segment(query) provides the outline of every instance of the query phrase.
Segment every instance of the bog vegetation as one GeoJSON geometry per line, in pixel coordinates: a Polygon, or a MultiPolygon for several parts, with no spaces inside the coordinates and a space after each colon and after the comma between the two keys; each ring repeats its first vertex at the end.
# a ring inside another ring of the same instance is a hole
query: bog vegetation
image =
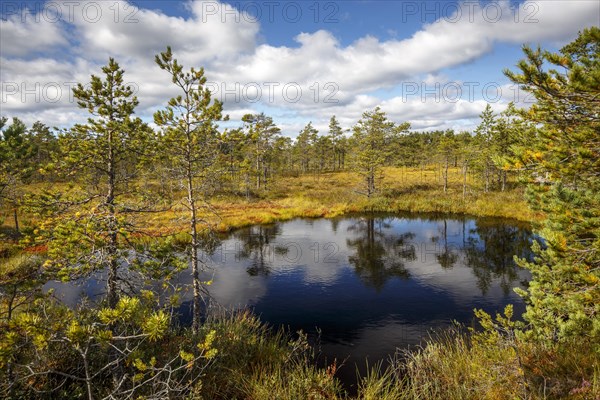
{"type": "Polygon", "coordinates": [[[516,71],[506,70],[504,74],[534,96],[537,103],[524,110],[511,105],[499,115],[488,105],[481,115],[481,123],[474,132],[413,132],[409,124],[392,122],[380,108],[366,111],[354,127],[342,127],[333,115],[327,132],[318,132],[310,121],[294,140],[283,136],[272,118],[263,114],[245,115],[239,128],[222,130],[217,122],[228,119],[222,106],[205,87],[204,70],[180,66],[170,49],[156,56],[157,66],[180,92],[154,115],[156,130],[134,115],[138,101],[124,81],[124,72],[113,58],[90,83],[73,89],[78,105],[89,113],[89,121],[55,133],[40,121],[27,128],[18,118],[0,120],[0,201],[2,226],[0,248],[0,391],[4,398],[74,398],[101,399],[156,398],[241,399],[341,399],[349,397],[335,377],[336,363],[321,369],[305,337],[267,327],[253,314],[215,310],[203,316],[202,302],[211,282],[200,282],[198,252],[212,232],[296,217],[327,217],[354,211],[425,211],[504,216],[533,222],[544,243],[534,243],[535,261],[519,263],[533,274],[528,289],[520,293],[528,304],[523,323],[514,321],[511,306],[495,317],[476,310],[482,330],[468,332],[461,328],[441,333],[415,352],[397,354],[388,368],[377,364],[358,381],[357,399],[503,399],[600,398],[600,28],[588,28],[557,54],[527,47],[516,71]],[[106,297],[102,303],[68,308],[40,289],[47,280],[72,280],[105,270],[106,297]],[[182,288],[168,284],[170,275],[190,267],[193,285],[193,326],[180,326],[175,314],[182,288]],[[166,281],[160,294],[141,290],[132,281],[166,281]]]}

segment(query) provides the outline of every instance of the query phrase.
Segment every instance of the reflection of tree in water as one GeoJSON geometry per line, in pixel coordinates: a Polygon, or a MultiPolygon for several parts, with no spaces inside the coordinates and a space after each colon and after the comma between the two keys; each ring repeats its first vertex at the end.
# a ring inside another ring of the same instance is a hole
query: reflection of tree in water
{"type": "Polygon", "coordinates": [[[483,295],[487,293],[493,280],[500,279],[500,286],[507,295],[514,286],[514,282],[519,279],[519,268],[514,261],[514,256],[523,257],[531,257],[530,244],[531,235],[527,230],[517,227],[483,219],[476,222],[476,228],[468,231],[468,236],[463,222],[463,239],[466,265],[471,268],[478,281],[478,285],[483,295]]]}
{"type": "Polygon", "coordinates": [[[432,238],[432,241],[438,243],[441,239],[442,243],[441,251],[436,254],[436,258],[441,267],[445,269],[449,269],[453,267],[459,259],[459,255],[453,250],[453,246],[449,245],[448,241],[447,226],[447,220],[444,219],[443,223],[443,227],[440,231],[441,235],[441,238],[438,236],[432,238]]]}
{"type": "MultiPolygon", "coordinates": [[[[200,270],[204,279],[211,280],[214,276],[214,265],[211,259],[218,247],[221,246],[221,238],[218,234],[211,230],[212,231],[205,232],[200,238],[198,260],[200,270]]],[[[208,287],[204,285],[201,285],[201,289],[205,294],[209,293],[208,287]]]]}
{"type": "Polygon", "coordinates": [[[205,262],[208,262],[204,259],[211,255],[213,255],[217,249],[222,244],[221,237],[217,234],[211,230],[206,233],[200,237],[200,244],[199,249],[201,253],[199,258],[205,262]]]}
{"type": "Polygon", "coordinates": [[[283,254],[287,252],[287,248],[273,247],[273,241],[281,232],[280,224],[265,226],[255,226],[241,230],[235,233],[234,236],[240,242],[240,247],[237,253],[240,258],[251,260],[247,269],[248,274],[252,276],[264,275],[268,275],[274,258],[274,253],[283,254]]]}
{"type": "Polygon", "coordinates": [[[349,262],[355,267],[355,272],[367,286],[372,286],[379,292],[388,280],[393,277],[408,279],[410,273],[406,270],[403,260],[416,260],[416,252],[414,246],[407,243],[410,239],[414,238],[414,234],[409,232],[401,235],[385,232],[391,226],[382,218],[365,217],[360,219],[347,230],[357,232],[358,237],[351,239],[347,239],[347,246],[356,252],[349,257],[349,262]]]}
{"type": "Polygon", "coordinates": [[[338,218],[334,218],[330,220],[331,226],[331,230],[332,228],[333,233],[337,233],[340,222],[340,219],[338,218]]]}

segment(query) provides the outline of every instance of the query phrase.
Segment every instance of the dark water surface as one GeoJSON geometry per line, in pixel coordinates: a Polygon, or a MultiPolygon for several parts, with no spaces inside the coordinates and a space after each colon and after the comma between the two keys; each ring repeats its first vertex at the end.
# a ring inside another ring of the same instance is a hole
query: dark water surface
{"type": "MultiPolygon", "coordinates": [[[[472,323],[474,307],[493,313],[501,310],[509,303],[515,304],[515,314],[520,315],[524,309],[523,303],[511,288],[524,285],[530,275],[515,265],[513,256],[530,257],[531,234],[527,228],[512,221],[482,218],[478,219],[413,215],[362,215],[313,220],[301,219],[238,230],[222,239],[204,256],[208,268],[203,279],[214,281],[209,289],[214,303],[232,309],[249,307],[265,321],[274,326],[283,325],[293,331],[303,330],[313,339],[320,333],[321,360],[347,360],[339,372],[342,380],[347,384],[355,380],[355,364],[364,369],[366,358],[371,364],[388,358],[396,349],[416,345],[433,330],[449,326],[453,320],[468,324],[472,323]]],[[[90,280],[83,289],[88,296],[103,292],[103,284],[90,280]]],[[[67,300],[80,296],[66,286],[47,284],[55,287],[67,300]]],[[[189,272],[180,276],[180,283],[190,283],[189,272]]],[[[190,315],[181,317],[185,322],[190,315]]],[[[189,308],[184,306],[184,315],[189,308]]]]}

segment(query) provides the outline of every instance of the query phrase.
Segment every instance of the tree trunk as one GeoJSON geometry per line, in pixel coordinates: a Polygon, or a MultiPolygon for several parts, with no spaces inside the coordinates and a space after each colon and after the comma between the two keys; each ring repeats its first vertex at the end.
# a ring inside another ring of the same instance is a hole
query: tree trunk
{"type": "Polygon", "coordinates": [[[107,281],[107,298],[109,307],[114,308],[116,307],[119,298],[117,285],[118,279],[117,243],[118,239],[117,234],[116,219],[114,215],[114,207],[110,204],[108,208],[112,211],[109,217],[109,231],[108,258],[109,267],[107,281]]]}
{"type": "Polygon", "coordinates": [[[256,185],[257,190],[259,190],[261,186],[261,181],[260,156],[260,151],[259,144],[257,144],[256,163],[256,175],[257,180],[256,185]]]}
{"type": "Polygon", "coordinates": [[[263,167],[263,186],[266,191],[267,189],[267,184],[268,170],[268,166],[265,164],[263,167]]]}
{"type": "Polygon", "coordinates": [[[331,163],[334,173],[337,169],[337,158],[338,160],[337,152],[338,154],[337,149],[334,148],[333,151],[332,163],[331,163]]]}
{"type": "Polygon", "coordinates": [[[447,156],[444,169],[444,193],[446,193],[448,188],[448,173],[449,163],[449,159],[447,156]]]}
{"type": "Polygon", "coordinates": [[[258,158],[257,156],[256,169],[256,189],[259,190],[261,186],[261,180],[260,167],[260,163],[258,158]]]}
{"type": "Polygon", "coordinates": [[[108,152],[107,157],[108,163],[107,167],[108,173],[108,190],[105,202],[108,210],[108,239],[109,241],[107,251],[108,262],[107,295],[108,305],[112,308],[116,307],[118,300],[117,285],[118,275],[117,277],[118,267],[117,253],[118,247],[117,224],[114,205],[115,201],[115,192],[116,178],[114,156],[112,145],[113,134],[111,130],[108,135],[108,152]]]}
{"type": "Polygon", "coordinates": [[[467,176],[468,166],[468,162],[465,160],[463,167],[463,199],[467,198],[466,197],[467,185],[467,176]]]}
{"type": "Polygon", "coordinates": [[[189,256],[192,271],[193,291],[192,329],[194,333],[198,332],[200,326],[201,310],[201,292],[199,272],[198,253],[199,245],[197,227],[197,211],[195,201],[195,197],[192,174],[192,167],[191,162],[188,161],[187,181],[188,197],[188,202],[190,209],[190,227],[191,243],[189,256]]]}
{"type": "Polygon", "coordinates": [[[88,396],[88,400],[94,400],[91,382],[91,375],[89,367],[89,362],[87,356],[87,349],[88,351],[87,347],[85,352],[80,350],[80,353],[82,357],[84,365],[85,380],[86,384],[86,388],[88,396]]]}
{"type": "Polygon", "coordinates": [[[484,172],[485,186],[484,191],[486,194],[489,190],[489,167],[487,163],[487,161],[485,167],[484,172]]]}
{"type": "Polygon", "coordinates": [[[110,243],[108,247],[109,267],[107,281],[107,297],[108,303],[110,308],[115,308],[118,302],[118,292],[117,288],[118,274],[118,261],[116,257],[117,250],[115,244],[117,240],[116,232],[111,232],[109,238],[110,243]]]}
{"type": "Polygon", "coordinates": [[[13,209],[13,214],[15,229],[17,235],[20,236],[20,230],[18,218],[18,213],[16,205],[13,209]]]}
{"type": "MultiPolygon", "coordinates": [[[[13,369],[13,364],[11,360],[6,363],[6,375],[8,391],[8,398],[12,398],[13,390],[15,379],[13,369]]],[[[7,316],[6,320],[7,324],[10,324],[12,320],[13,306],[15,300],[18,294],[17,285],[14,285],[7,307],[7,316]]]]}
{"type": "Polygon", "coordinates": [[[251,181],[249,172],[248,171],[245,175],[245,180],[246,194],[246,198],[249,202],[250,198],[250,185],[251,185],[250,181],[251,181]]]}
{"type": "Polygon", "coordinates": [[[375,171],[374,167],[370,167],[369,170],[367,178],[367,196],[370,197],[375,191],[375,171]]]}

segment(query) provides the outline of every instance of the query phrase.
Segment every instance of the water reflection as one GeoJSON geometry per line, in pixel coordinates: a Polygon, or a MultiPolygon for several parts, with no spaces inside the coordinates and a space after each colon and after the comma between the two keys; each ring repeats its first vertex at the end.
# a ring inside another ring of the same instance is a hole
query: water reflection
{"type": "MultiPolygon", "coordinates": [[[[289,327],[291,331],[304,330],[313,338],[320,332],[322,353],[330,360],[348,358],[346,372],[351,379],[355,375],[354,362],[364,367],[364,357],[369,356],[370,361],[385,359],[397,348],[416,344],[433,329],[449,326],[453,320],[465,323],[471,323],[474,307],[492,313],[500,310],[508,303],[514,304],[517,316],[524,310],[523,301],[510,289],[525,284],[529,275],[514,264],[513,256],[530,257],[529,247],[532,237],[527,229],[512,222],[492,219],[444,218],[408,215],[361,215],[333,219],[295,220],[270,225],[249,227],[219,238],[205,248],[203,280],[212,280],[210,302],[229,308],[251,307],[267,323],[289,327]]],[[[56,293],[66,298],[79,296],[82,287],[69,284],[48,284],[56,288],[56,293]]],[[[186,287],[190,285],[190,273],[184,270],[175,282],[186,287]]],[[[191,293],[187,292],[183,301],[191,301],[191,293]]],[[[97,287],[89,281],[83,289],[97,287]]],[[[184,306],[181,311],[184,315],[189,308],[184,306]]]]}
{"type": "MultiPolygon", "coordinates": [[[[457,262],[459,258],[458,252],[454,251],[453,246],[449,245],[448,238],[448,222],[444,218],[443,223],[443,228],[440,232],[443,245],[440,252],[436,256],[438,262],[442,268],[447,269],[452,268],[457,262]]],[[[432,241],[436,243],[440,241],[440,237],[437,236],[432,237],[432,241]]]]}
{"type": "Polygon", "coordinates": [[[382,289],[387,281],[393,277],[407,279],[411,276],[404,264],[404,260],[412,261],[416,259],[415,247],[407,243],[416,236],[410,231],[399,235],[390,235],[387,231],[391,226],[392,219],[378,219],[372,218],[360,218],[353,224],[348,227],[348,231],[352,233],[357,237],[345,240],[348,247],[353,252],[348,258],[349,263],[354,267],[354,272],[366,285],[375,288],[378,292],[382,289]]]}
{"type": "Polygon", "coordinates": [[[530,245],[530,234],[526,231],[513,226],[492,223],[487,220],[481,220],[476,222],[476,228],[470,230],[464,244],[464,251],[466,258],[466,264],[477,278],[479,288],[483,295],[487,293],[494,281],[499,281],[499,285],[506,295],[510,292],[517,281],[521,280],[521,285],[525,284],[519,274],[520,269],[514,263],[514,254],[531,258],[530,245]]]}
{"type": "Polygon", "coordinates": [[[280,254],[287,254],[287,249],[280,247],[273,249],[272,244],[276,237],[281,234],[281,225],[270,225],[268,226],[256,226],[241,230],[233,234],[233,237],[237,239],[239,244],[238,258],[249,260],[249,265],[245,268],[250,276],[265,275],[269,275],[272,261],[273,263],[274,251],[280,254]]]}
{"type": "Polygon", "coordinates": [[[269,226],[244,229],[223,240],[222,247],[230,250],[236,248],[236,261],[223,261],[223,255],[216,251],[212,259],[217,266],[216,285],[223,284],[234,276],[234,271],[245,271],[246,279],[237,275],[231,290],[224,292],[218,287],[212,288],[215,301],[228,307],[250,306],[270,324],[287,326],[293,331],[302,329],[314,337],[319,332],[323,354],[328,359],[347,359],[346,366],[339,371],[346,382],[352,382],[355,372],[354,365],[364,366],[364,357],[372,361],[384,359],[397,348],[417,344],[434,329],[449,326],[453,320],[465,323],[471,323],[474,307],[493,313],[500,310],[508,303],[514,303],[517,315],[524,310],[523,301],[510,289],[524,284],[529,275],[514,264],[513,256],[528,257],[531,235],[524,227],[494,219],[449,219],[424,216],[396,216],[382,215],[348,217],[329,220],[295,220],[269,226]],[[246,302],[241,302],[240,292],[245,292],[246,302]]]}

